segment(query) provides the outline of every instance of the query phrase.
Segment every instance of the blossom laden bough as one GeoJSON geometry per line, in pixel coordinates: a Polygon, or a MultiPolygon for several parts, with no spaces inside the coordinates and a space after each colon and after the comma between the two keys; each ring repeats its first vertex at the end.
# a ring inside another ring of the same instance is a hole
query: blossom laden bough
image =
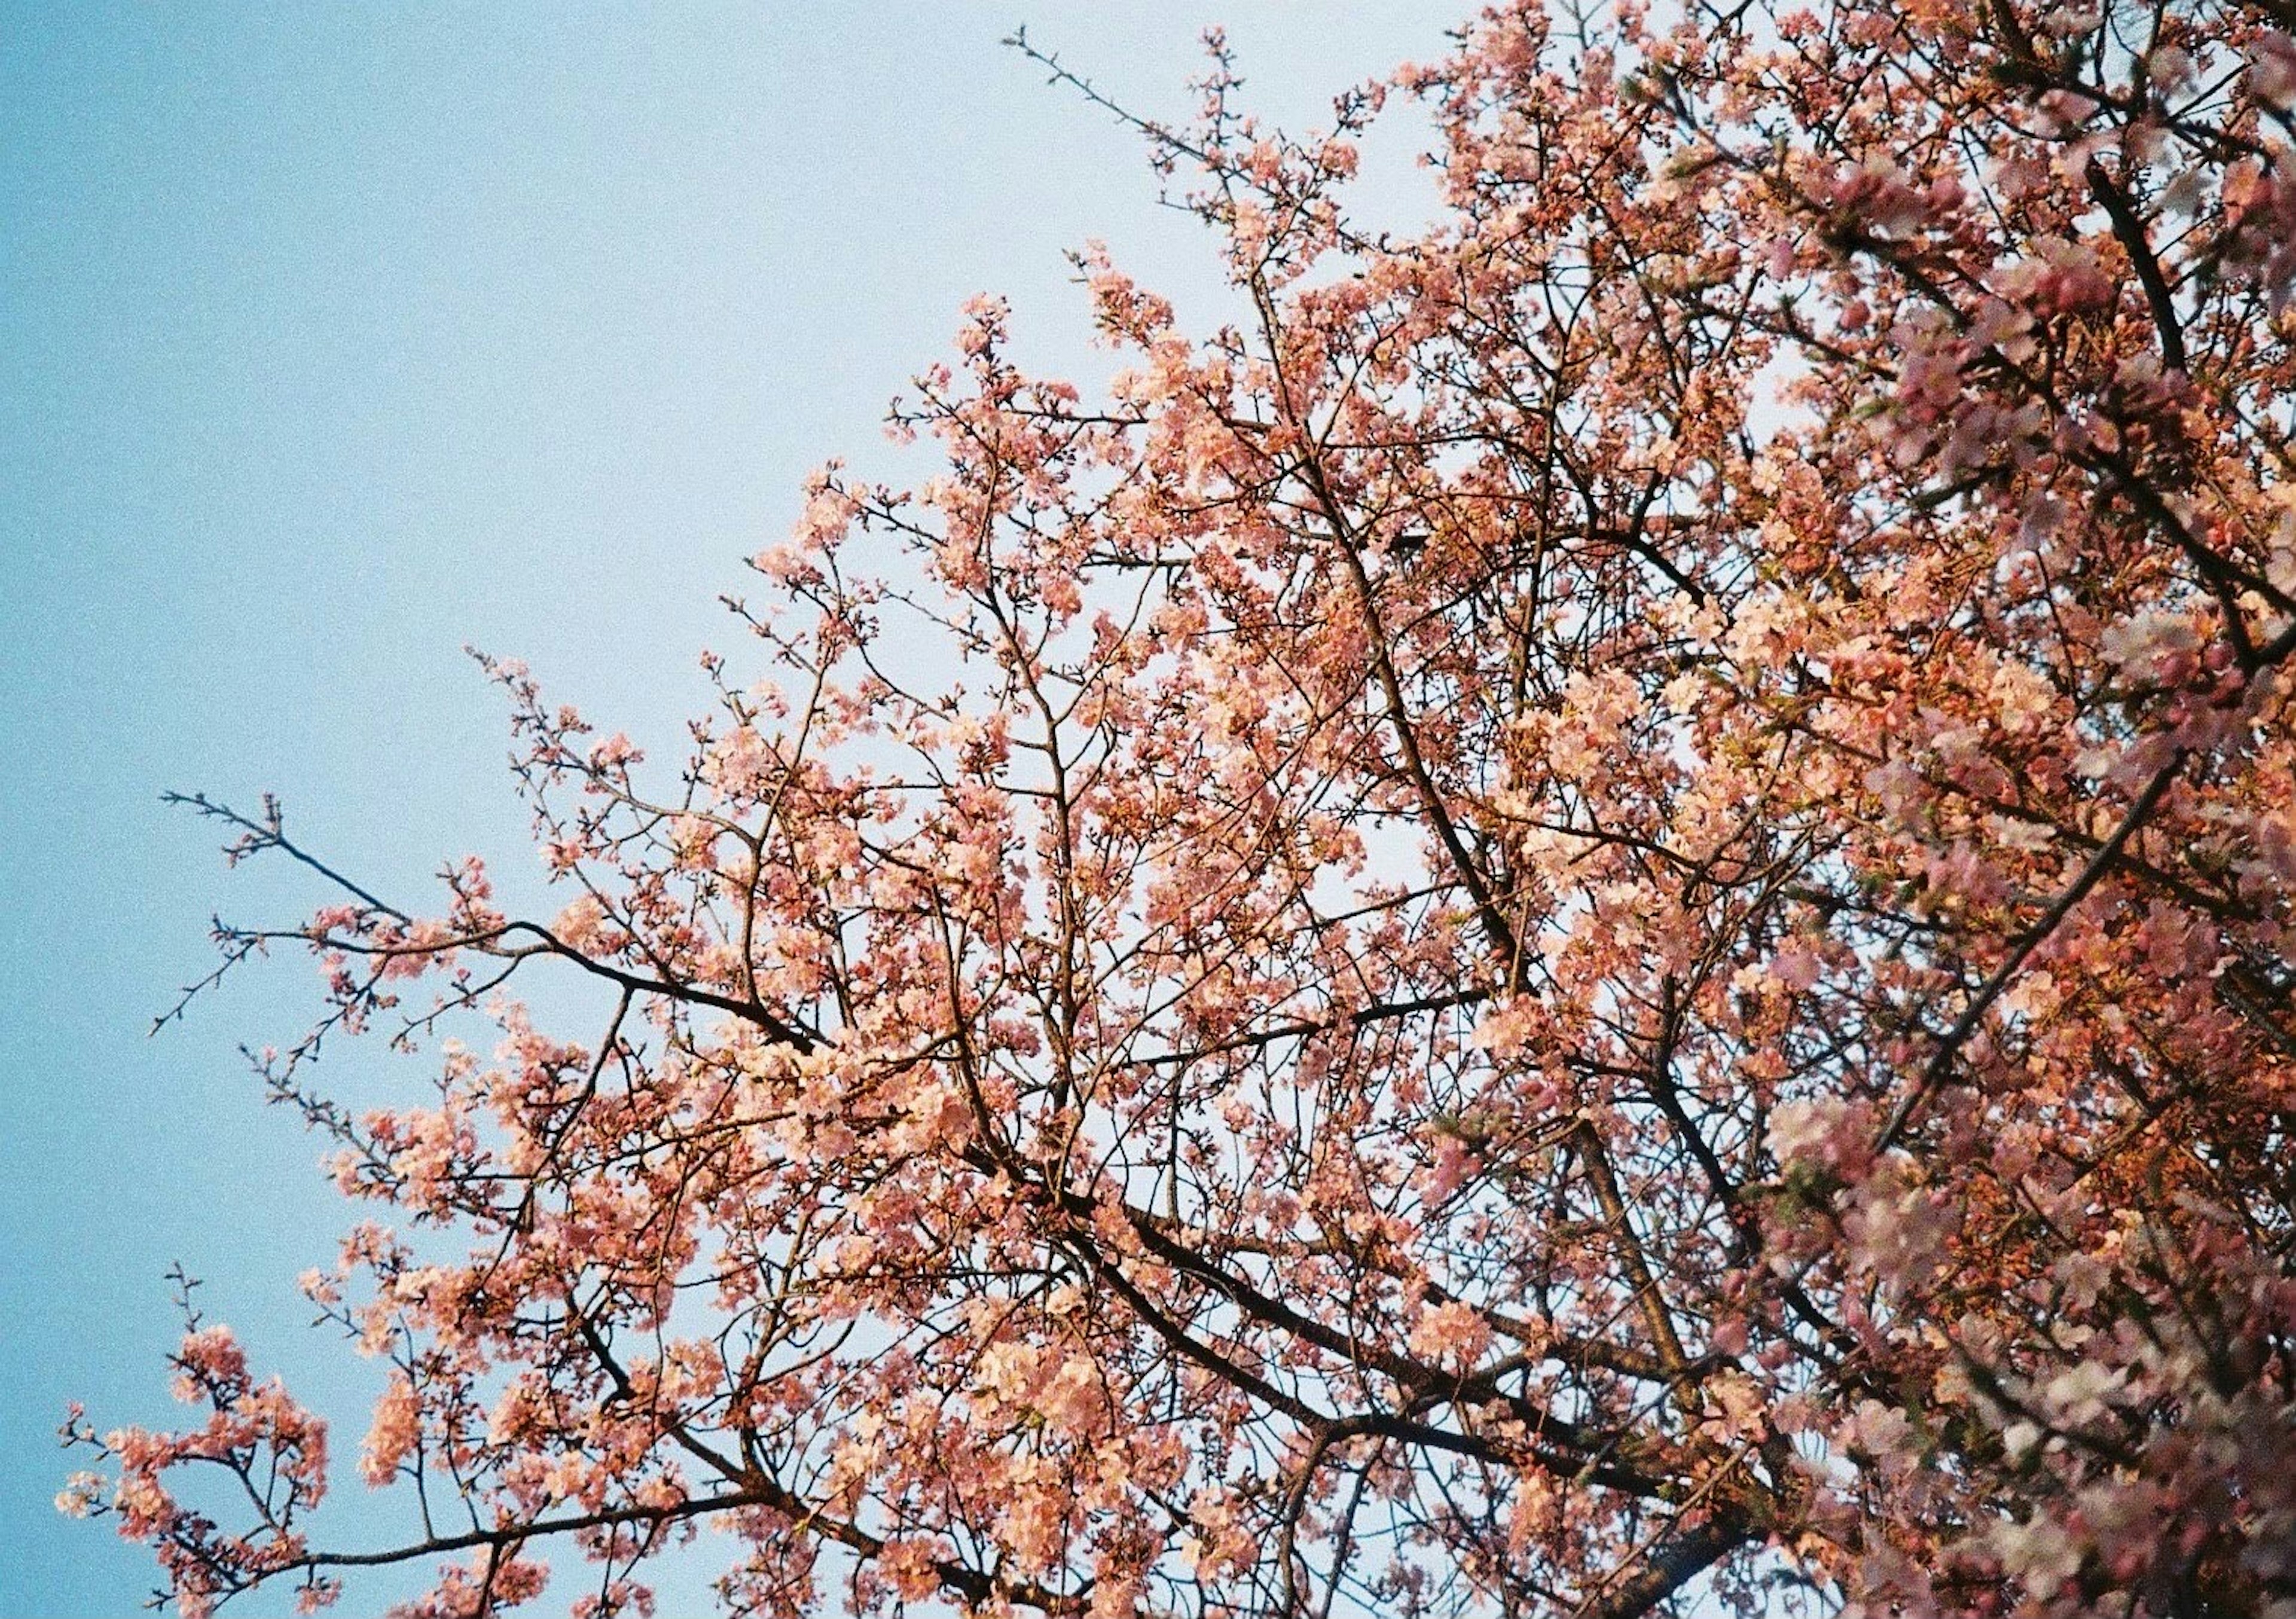
{"type": "Polygon", "coordinates": [[[1224,254],[1236,318],[1201,336],[1094,249],[1078,266],[1120,372],[1102,401],[1012,362],[1005,307],[980,299],[895,424],[940,446],[939,476],[909,491],[825,467],[739,613],[752,650],[705,660],[719,696],[679,769],[547,702],[522,666],[497,662],[555,911],[522,920],[465,862],[430,918],[356,887],[261,815],[192,801],[332,888],[304,928],[221,931],[226,968],[275,943],[318,953],[328,1008],[266,1075],[335,1146],[339,1185],[373,1211],[305,1291],[386,1373],[357,1468],[416,1500],[403,1543],[344,1552],[304,1538],[326,1477],[316,1422],[196,1321],[176,1361],[211,1419],[184,1435],[67,1433],[102,1454],[62,1500],[151,1544],[187,1612],[273,1580],[325,1600],[360,1566],[438,1563],[422,1615],[497,1612],[586,1559],[586,1613],[644,1610],[645,1565],[717,1524],[732,1612],[939,1603],[997,1612],[1641,1615],[1677,1602],[1890,1615],[2296,1614],[2296,1220],[2286,1169],[2296,1118],[2296,752],[2285,667],[2296,649],[2294,17],[2254,4],[1700,6],[1664,21],[1626,0],[1600,13],[1494,8],[1442,59],[1341,98],[1331,130],[1292,140],[1248,119],[1221,43],[1187,127],[1133,120],[1224,254]],[[1359,141],[1396,97],[1431,115],[1441,217],[1416,233],[1374,232],[1345,206],[1359,141]],[[322,1043],[376,1027],[439,1062],[437,1105],[362,1112],[317,1088],[322,1043]],[[240,1534],[188,1512],[167,1481],[199,1463],[251,1477],[276,1459],[240,1534]],[[554,971],[597,992],[594,1030],[545,1034],[513,992],[554,971]]]}

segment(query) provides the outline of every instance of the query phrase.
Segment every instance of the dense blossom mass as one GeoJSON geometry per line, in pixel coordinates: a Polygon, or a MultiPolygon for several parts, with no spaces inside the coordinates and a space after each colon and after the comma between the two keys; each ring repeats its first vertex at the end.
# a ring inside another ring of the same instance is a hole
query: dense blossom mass
{"type": "Polygon", "coordinates": [[[596,732],[505,662],[521,782],[563,909],[506,916],[475,863],[422,914],[339,879],[267,810],[238,820],[240,854],[294,854],[336,887],[307,926],[223,934],[226,960],[297,939],[324,963],[325,1016],[267,1075],[334,1142],[341,1191],[373,1212],[304,1287],[380,1374],[357,1474],[406,1498],[403,1542],[341,1548],[311,1527],[329,1478],[324,1427],[196,1314],[175,1361],[202,1422],[175,1434],[67,1426],[94,1459],[64,1499],[151,1545],[184,1614],[273,1582],[322,1605],[372,1563],[436,1567],[414,1615],[644,1611],[652,1558],[713,1557],[730,1612],[1631,1615],[1660,1608],[1905,1615],[2296,1616],[2296,746],[2286,666],[2296,646],[2296,14],[2284,0],[1835,0],[1665,10],[1495,9],[1439,60],[1349,94],[1309,138],[1257,127],[1217,38],[1198,116],[1138,127],[1225,258],[1234,323],[1199,334],[1096,252],[1078,266],[1120,372],[1102,397],[1020,370],[989,299],[894,420],[938,441],[939,476],[904,490],[831,466],[761,576],[683,765],[596,732]],[[1406,101],[1428,119],[1439,215],[1414,233],[1374,233],[1344,206],[1361,135],[1406,101]],[[316,1088],[318,1044],[372,1026],[436,1061],[435,1102],[364,1113],[316,1088]],[[595,988],[595,1023],[547,1032],[512,996],[548,973],[595,988]]]}

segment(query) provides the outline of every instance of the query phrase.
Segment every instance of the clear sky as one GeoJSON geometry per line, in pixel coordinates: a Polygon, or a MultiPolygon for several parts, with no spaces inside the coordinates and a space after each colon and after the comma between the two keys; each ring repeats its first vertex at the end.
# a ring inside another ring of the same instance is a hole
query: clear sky
{"type": "MultiPolygon", "coordinates": [[[[1136,141],[996,44],[1014,22],[1144,110],[1184,112],[1200,29],[1226,20],[1258,104],[1291,127],[1316,121],[1332,90],[1443,45],[1444,4],[1149,4],[239,6],[0,2],[0,1617],[126,1613],[151,1586],[150,1567],[102,1528],[58,1518],[49,1503],[70,1465],[53,1435],[69,1397],[103,1420],[164,1420],[169,1263],[207,1278],[206,1304],[336,1420],[330,1543],[380,1542],[393,1522],[349,1472],[375,1370],[306,1325],[291,1278],[330,1255],[348,1213],[314,1172],[320,1145],[259,1100],[236,1045],[291,1037],[316,1001],[308,961],[277,961],[148,1040],[150,1018],[210,963],[202,931],[211,911],[275,922],[307,910],[310,889],[219,866],[214,830],[159,805],[164,788],[283,796],[299,830],[376,884],[406,894],[451,854],[537,870],[503,772],[504,715],[460,648],[527,658],[554,694],[668,749],[700,693],[696,653],[741,644],[714,599],[794,517],[802,472],[831,454],[889,460],[876,429],[885,399],[944,349],[964,298],[990,289],[1013,298],[1025,360],[1087,376],[1102,366],[1062,253],[1095,235],[1187,312],[1213,285],[1209,244],[1156,197],[1136,141]]],[[[332,1066],[333,1083],[356,1100],[403,1092],[421,1075],[366,1048],[332,1066]]]]}

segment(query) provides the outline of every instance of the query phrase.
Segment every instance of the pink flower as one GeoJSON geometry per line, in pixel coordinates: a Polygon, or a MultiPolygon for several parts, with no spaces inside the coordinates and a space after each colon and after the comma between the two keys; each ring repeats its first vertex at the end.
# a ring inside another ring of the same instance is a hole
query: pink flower
{"type": "Polygon", "coordinates": [[[381,1487],[392,1482],[420,1439],[421,1402],[404,1371],[394,1373],[382,1396],[377,1401],[369,1431],[362,1445],[358,1464],[361,1476],[372,1486],[381,1487]]]}
{"type": "Polygon", "coordinates": [[[1480,1313],[1460,1301],[1446,1301],[1423,1311],[1409,1334],[1407,1343],[1413,1353],[1426,1359],[1457,1367],[1471,1366],[1480,1359],[1491,1341],[1491,1329],[1480,1313]]]}

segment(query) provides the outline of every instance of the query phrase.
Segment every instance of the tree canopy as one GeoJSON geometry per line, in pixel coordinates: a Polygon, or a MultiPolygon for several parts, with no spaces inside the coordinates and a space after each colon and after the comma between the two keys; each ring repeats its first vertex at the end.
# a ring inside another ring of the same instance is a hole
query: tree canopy
{"type": "Polygon", "coordinates": [[[559,912],[506,915],[475,861],[428,907],[371,894],[261,812],[192,802],[234,825],[235,855],[301,859],[332,891],[303,925],[221,930],[225,961],[308,944],[327,985],[316,1026],[264,1066],[271,1092],[332,1137],[341,1192],[370,1213],[304,1289],[387,1372],[357,1470],[406,1498],[402,1543],[340,1548],[311,1523],[329,1479],[324,1426],[196,1314],[174,1359],[196,1420],[178,1433],[67,1426],[93,1460],[62,1500],[151,1545],[184,1614],[272,1582],[324,1604],[365,1564],[438,1564],[416,1615],[490,1615],[543,1592],[586,1615],[643,1610],[650,1558],[716,1554],[729,1611],[1246,1615],[1640,1615],[1674,1604],[1857,1614],[2296,1615],[2296,748],[2285,666],[2296,647],[2296,14],[2284,0],[1847,0],[1669,8],[1499,6],[1438,60],[1340,97],[1330,130],[1296,138],[1255,124],[1218,38],[1190,120],[1135,122],[1223,261],[1240,318],[1196,334],[1102,254],[1078,259],[1099,330],[1125,368],[1100,397],[1017,365],[1003,306],[984,298],[894,420],[938,443],[939,474],[914,489],[826,467],[791,539],[760,555],[714,709],[656,764],[495,661],[559,912]],[[1440,216],[1412,233],[1372,232],[1346,206],[1359,138],[1398,99],[1429,118],[1440,216]],[[365,1030],[430,1055],[435,1100],[362,1112],[320,1088],[320,1047],[365,1030]],[[545,1030],[516,997],[550,972],[594,986],[594,1023],[545,1030]]]}

